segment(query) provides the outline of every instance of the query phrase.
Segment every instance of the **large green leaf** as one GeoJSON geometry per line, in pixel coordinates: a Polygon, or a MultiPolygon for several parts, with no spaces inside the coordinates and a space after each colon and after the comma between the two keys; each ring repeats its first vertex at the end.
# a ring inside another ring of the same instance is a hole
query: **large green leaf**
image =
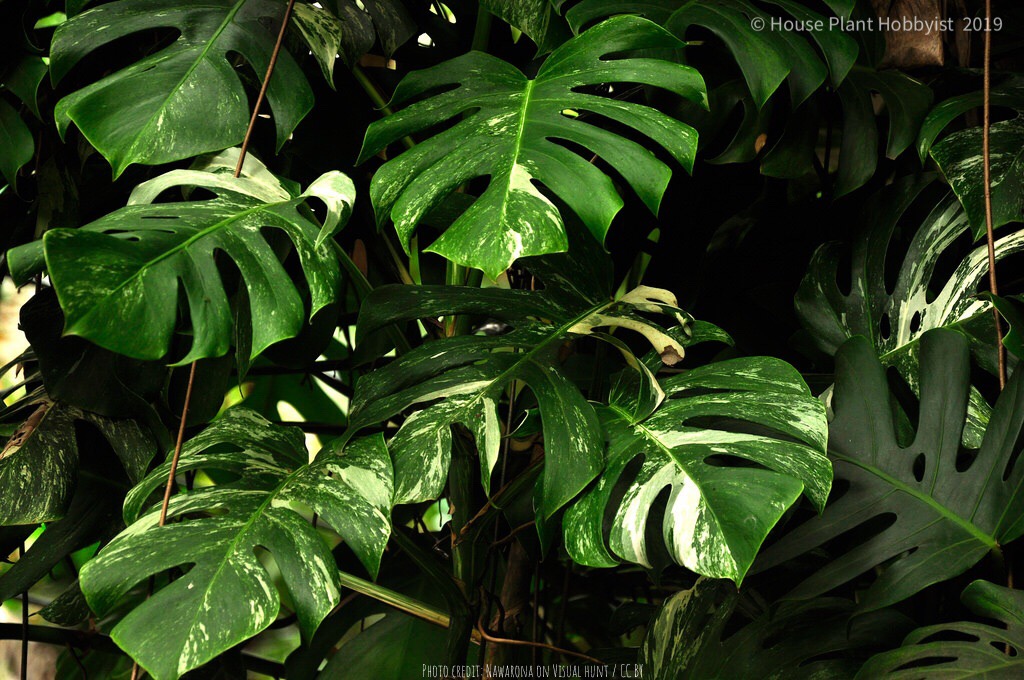
{"type": "Polygon", "coordinates": [[[638,83],[659,87],[702,103],[706,98],[702,77],[692,68],[662,60],[620,56],[625,52],[658,47],[674,48],[681,43],[654,23],[628,15],[609,20],[562,45],[547,58],[533,80],[498,58],[477,51],[405,77],[394,94],[397,105],[448,88],[369,126],[360,159],[366,160],[397,139],[455,119],[455,124],[384,164],[372,179],[371,197],[380,223],[391,217],[405,247],[423,217],[463,183],[481,176],[489,176],[487,189],[428,249],[448,259],[497,276],[519,257],[564,251],[569,247],[562,216],[541,185],[565,202],[601,241],[623,203],[610,178],[590,161],[556,142],[564,141],[579,145],[601,158],[625,178],[649,208],[656,213],[672,171],[643,146],[591,124],[596,116],[629,126],[661,145],[687,169],[692,168],[698,140],[694,129],[648,106],[582,92],[580,88],[607,83],[638,83]]]}
{"type": "Polygon", "coordinates": [[[482,482],[488,490],[502,435],[497,406],[506,388],[515,380],[526,382],[539,403],[546,450],[542,498],[537,511],[545,520],[578,493],[600,472],[603,458],[600,425],[593,407],[559,365],[558,350],[569,339],[592,334],[620,351],[639,376],[645,399],[656,404],[663,397],[649,370],[635,358],[622,341],[596,329],[622,327],[643,333],[668,364],[678,362],[685,352],[682,343],[639,315],[639,311],[668,314],[685,321],[672,295],[658,289],[640,288],[617,300],[584,296],[570,286],[571,273],[564,279],[553,273],[543,277],[547,289],[542,292],[431,286],[385,286],[374,291],[365,302],[359,320],[359,337],[393,322],[451,314],[476,314],[511,325],[512,331],[499,335],[469,335],[430,341],[362,378],[357,384],[349,421],[354,430],[380,422],[418,405],[429,404],[411,414],[390,443],[395,469],[396,503],[413,502],[439,497],[450,462],[453,424],[465,424],[475,435],[480,456],[482,482]]]}
{"type": "Polygon", "coordinates": [[[913,441],[904,447],[898,442],[886,375],[868,340],[860,336],[847,341],[836,356],[837,378],[833,400],[835,416],[831,423],[829,448],[837,480],[842,480],[844,491],[832,499],[822,515],[799,526],[766,551],[758,569],[769,568],[843,537],[844,541],[825,550],[842,552],[793,589],[786,598],[809,599],[874,571],[876,576],[858,600],[862,610],[873,610],[896,603],[931,585],[960,575],[990,552],[1024,533],[1024,466],[1017,460],[1024,423],[1024,380],[1018,372],[999,398],[980,451],[961,453],[960,440],[968,398],[969,364],[967,340],[962,334],[938,328],[922,336],[920,354],[920,406],[913,441]],[[865,529],[854,536],[845,536],[859,527],[865,529]]]}
{"type": "MultiPolygon", "coordinates": [[[[808,35],[816,43],[824,58],[824,64],[805,38],[791,31],[773,30],[771,26],[773,15],[763,10],[761,4],[779,8],[795,20],[813,27],[819,20],[827,27],[830,19],[796,0],[765,0],[759,4],[745,0],[647,0],[633,1],[611,0],[584,0],[566,11],[566,17],[575,32],[597,19],[617,14],[637,14],[664,25],[683,39],[692,25],[708,29],[723,41],[739,67],[756,104],[759,109],[788,77],[791,89],[791,98],[796,106],[822,85],[828,75],[834,87],[842,83],[856,60],[858,48],[854,40],[840,30],[809,30],[808,35]],[[763,21],[763,31],[752,28],[757,21],[763,21]]],[[[846,15],[848,8],[834,6],[833,11],[846,15]]],[[[703,43],[695,43],[693,49],[701,49],[703,43]]]]}
{"type": "MultiPolygon", "coordinates": [[[[219,150],[242,142],[252,109],[230,56],[239,53],[260,77],[267,69],[285,5],[274,0],[207,0],[200,4],[171,0],[121,0],[89,9],[57,27],[51,47],[51,77],[56,85],[86,56],[122,37],[156,29],[174,29],[181,32],[176,42],[61,99],[56,108],[57,125],[62,135],[73,122],[96,149],[109,160],[117,176],[131,163],[160,164],[219,150]]],[[[280,147],[313,105],[313,94],[300,68],[286,51],[281,53],[267,92],[280,147]]]]}
{"type": "Polygon", "coordinates": [[[734,613],[738,599],[735,588],[726,582],[701,579],[690,589],[679,592],[666,600],[649,628],[639,654],[646,676],[658,680],[703,680],[709,678],[828,678],[832,680],[852,677],[863,659],[874,650],[887,648],[894,635],[909,629],[913,622],[894,611],[884,610],[852,618],[856,608],[852,602],[836,598],[822,598],[800,603],[785,603],[763,613],[743,627],[726,635],[726,625],[735,626],[734,613]]]}
{"type": "Polygon", "coordinates": [[[74,423],[80,420],[95,426],[107,440],[133,482],[141,478],[156,452],[155,444],[134,421],[109,419],[60,403],[42,399],[33,413],[0,453],[0,495],[5,499],[0,505],[0,525],[33,524],[57,520],[63,517],[72,499],[78,479],[80,458],[96,452],[80,451],[74,423]]]}
{"type": "MultiPolygon", "coordinates": [[[[969,335],[976,359],[987,371],[996,372],[991,304],[976,295],[987,273],[987,252],[984,246],[971,250],[960,262],[947,281],[934,280],[938,261],[969,228],[966,216],[953,195],[940,199],[913,236],[891,291],[886,284],[886,265],[902,219],[928,185],[928,180],[900,180],[872,200],[863,220],[868,229],[853,243],[849,286],[837,280],[842,250],[838,243],[827,243],[817,250],[795,298],[797,314],[820,348],[831,355],[849,338],[859,334],[871,339],[884,365],[895,366],[913,390],[918,390],[919,340],[924,333],[934,328],[954,328],[969,335]]],[[[972,389],[964,440],[968,446],[978,448],[991,410],[980,393],[972,389]]],[[[995,246],[997,260],[1024,250],[1024,231],[1000,237],[995,246]]]]}
{"type": "Polygon", "coordinates": [[[884,103],[888,121],[888,136],[885,146],[885,156],[893,160],[913,144],[933,99],[933,94],[929,87],[897,71],[885,71],[856,67],[838,89],[843,111],[843,122],[839,164],[835,190],[837,198],[851,192],[867,183],[875,174],[880,154],[878,125],[875,114],[873,93],[877,93],[884,103]]]}
{"type": "Polygon", "coordinates": [[[340,599],[338,573],[332,553],[316,528],[296,510],[307,507],[340,535],[374,577],[390,532],[393,471],[381,436],[358,439],[343,450],[324,449],[310,462],[299,429],[274,426],[248,409],[232,409],[184,446],[178,471],[214,470],[237,476],[237,481],[179,493],[171,498],[166,526],[159,527],[160,502],[145,510],[150,495],[167,481],[169,462],[157,468],[130,492],[125,504],[125,519],[132,524],[81,570],[81,586],[93,610],[103,617],[135,585],[168,569],[189,567],[184,574],[137,606],[112,629],[110,637],[158,680],[178,677],[265,629],[278,616],[279,596],[272,577],[260,560],[257,548],[265,549],[273,558],[294,606],[303,635],[309,636],[340,599]]]}
{"type": "Polygon", "coordinates": [[[649,416],[638,407],[636,394],[614,390],[610,405],[597,409],[608,444],[606,467],[598,484],[567,511],[564,527],[567,550],[576,562],[590,566],[615,566],[620,558],[650,567],[647,523],[661,520],[663,539],[673,560],[702,575],[741,582],[769,531],[803,492],[817,508],[823,508],[831,486],[832,470],[826,455],[827,427],[824,404],[812,396],[797,371],[781,360],[758,357],[737,359],[688,370],[660,382],[667,399],[649,416]],[[667,487],[672,490],[663,516],[652,517],[655,501],[667,487]],[[604,526],[607,514],[614,513],[609,536],[610,551],[605,547],[604,526]]]}
{"type": "Polygon", "coordinates": [[[1024,675],[1024,593],[983,581],[973,581],[962,593],[961,600],[968,609],[979,616],[1002,623],[1003,627],[971,622],[940,624],[919,628],[908,635],[900,648],[879,654],[868,661],[857,675],[859,679],[887,678],[908,680],[925,677],[938,677],[956,679],[979,678],[1016,678],[1024,675]]]}
{"type": "MultiPolygon", "coordinates": [[[[993,229],[1005,224],[1024,220],[1024,116],[991,125],[990,158],[993,229]]],[[[983,133],[980,127],[948,135],[931,149],[931,154],[962,203],[968,215],[975,238],[982,238],[986,232],[983,162],[983,133]]]]}
{"type": "MultiPolygon", "coordinates": [[[[251,356],[255,356],[275,342],[298,335],[306,315],[300,295],[262,229],[282,230],[294,246],[306,276],[312,300],[310,315],[335,301],[340,277],[337,259],[327,239],[347,217],[355,197],[352,182],[336,170],[319,177],[302,195],[293,194],[256,159],[247,156],[242,176],[236,180],[230,173],[238,152],[232,149],[206,160],[194,170],[174,170],[135,187],[127,206],[79,229],[48,230],[41,244],[46,266],[66,317],[65,333],[81,336],[100,346],[137,359],[161,359],[167,352],[176,327],[179,284],[184,290],[191,316],[193,340],[190,352],[179,363],[224,355],[230,347],[232,323],[231,305],[215,259],[216,251],[234,261],[247,288],[252,324],[251,356]],[[182,187],[200,187],[214,193],[216,198],[172,203],[154,203],[165,190],[182,187]],[[320,228],[302,207],[313,196],[328,205],[326,223],[320,228]]],[[[24,281],[41,266],[39,242],[13,249],[9,257],[16,280],[24,281]]]]}

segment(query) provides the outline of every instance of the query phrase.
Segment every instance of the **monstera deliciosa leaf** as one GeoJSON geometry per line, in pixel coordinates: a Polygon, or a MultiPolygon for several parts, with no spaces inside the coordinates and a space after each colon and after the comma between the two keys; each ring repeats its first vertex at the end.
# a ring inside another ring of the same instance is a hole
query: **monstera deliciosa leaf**
{"type": "MultiPolygon", "coordinates": [[[[993,229],[1008,223],[1024,221],[1024,115],[1015,119],[991,125],[990,150],[991,189],[993,229]]],[[[986,232],[986,225],[982,144],[983,132],[981,128],[974,128],[950,135],[931,148],[931,154],[963,205],[969,217],[975,238],[982,238],[986,232]]]]}
{"type": "MultiPolygon", "coordinates": [[[[837,280],[842,249],[838,243],[827,243],[817,250],[794,300],[799,318],[822,350],[832,355],[848,338],[861,334],[871,340],[885,366],[894,366],[913,390],[918,391],[919,340],[924,333],[935,328],[955,328],[970,337],[975,358],[986,370],[995,373],[992,304],[977,295],[988,271],[986,246],[977,246],[963,257],[947,281],[936,280],[935,270],[941,258],[970,227],[964,212],[953,195],[940,199],[913,236],[891,291],[887,285],[886,264],[901,220],[929,184],[929,179],[899,181],[874,198],[863,223],[870,226],[852,246],[849,291],[837,280]]],[[[964,438],[966,446],[978,448],[991,410],[980,393],[972,387],[964,438]]],[[[1024,230],[998,238],[994,249],[998,261],[1024,249],[1024,230]]]]}
{"type": "MultiPolygon", "coordinates": [[[[828,30],[830,18],[796,0],[767,0],[757,3],[746,0],[583,0],[566,11],[565,15],[574,32],[598,19],[617,14],[638,14],[665,26],[683,40],[691,26],[700,26],[712,32],[723,41],[737,63],[758,108],[762,107],[783,82],[789,79],[791,98],[795,106],[803,101],[829,78],[834,86],[841,84],[856,60],[858,49],[855,40],[838,30],[828,30]],[[809,30],[808,35],[815,42],[824,58],[824,64],[805,37],[792,31],[771,30],[773,15],[761,7],[778,10],[809,27],[820,21],[826,28],[822,30],[809,30]],[[763,30],[755,29],[759,20],[763,30]]],[[[848,0],[832,0],[825,2],[838,17],[848,17],[854,4],[848,0]]],[[[556,6],[561,7],[567,0],[555,0],[556,6]]],[[[694,46],[698,50],[704,44],[697,42],[694,46]]]]}
{"type": "Polygon", "coordinates": [[[985,581],[973,581],[962,593],[961,600],[968,609],[979,616],[1003,623],[1003,627],[971,622],[961,622],[926,626],[910,633],[899,648],[879,654],[868,661],[856,676],[858,680],[869,680],[882,677],[898,680],[908,680],[925,677],[964,678],[1014,678],[1024,675],[1024,595],[1020,591],[995,585],[985,581]]]}
{"type": "Polygon", "coordinates": [[[616,566],[618,558],[652,567],[651,547],[647,545],[648,522],[661,520],[664,542],[673,560],[702,575],[741,582],[766,536],[782,515],[804,492],[817,508],[824,508],[833,475],[825,453],[828,428],[823,404],[812,396],[797,371],[781,360],[754,356],[688,370],[660,382],[667,399],[649,416],[637,407],[635,395],[614,390],[609,406],[597,408],[608,444],[606,465],[599,482],[567,511],[564,527],[567,550],[576,562],[591,566],[616,566]],[[654,503],[665,488],[672,489],[663,517],[652,517],[654,503]],[[611,512],[610,551],[605,547],[604,521],[611,512]]]}
{"type": "Polygon", "coordinates": [[[733,622],[738,599],[736,589],[728,582],[699,579],[692,589],[681,591],[665,600],[648,630],[640,650],[640,659],[646,676],[658,680],[702,680],[708,678],[849,678],[873,651],[890,647],[892,637],[910,629],[913,625],[910,619],[892,610],[883,610],[852,618],[855,611],[853,602],[837,598],[821,598],[805,602],[788,602],[763,613],[743,627],[726,635],[726,626],[733,622]]]}
{"type": "Polygon", "coordinates": [[[641,332],[668,364],[679,362],[685,350],[682,342],[638,314],[642,312],[667,314],[678,322],[688,321],[668,291],[641,287],[618,299],[582,293],[576,286],[586,282],[569,269],[545,268],[535,261],[532,272],[545,282],[545,291],[483,289],[449,286],[387,286],[376,289],[364,303],[359,320],[359,338],[395,322],[454,314],[479,315],[508,325],[512,329],[500,335],[466,335],[430,341],[365,376],[357,384],[350,417],[352,431],[375,424],[417,406],[428,404],[411,414],[389,444],[395,464],[396,503],[410,503],[440,496],[451,456],[453,425],[463,424],[474,433],[480,455],[482,483],[489,490],[491,474],[498,457],[502,431],[498,415],[498,403],[508,386],[518,379],[531,389],[539,404],[546,452],[538,514],[547,519],[587,485],[600,471],[603,459],[599,420],[593,407],[561,367],[557,353],[571,339],[591,335],[612,344],[637,374],[644,400],[657,404],[663,396],[648,368],[637,360],[622,341],[597,329],[619,327],[641,332]]]}
{"type": "Polygon", "coordinates": [[[935,583],[956,577],[992,551],[1024,534],[1024,468],[1019,459],[1024,423],[1024,380],[1018,371],[997,402],[980,451],[961,451],[960,443],[968,397],[969,365],[967,338],[953,331],[940,329],[927,332],[920,341],[920,404],[914,440],[904,447],[898,442],[886,374],[868,340],[860,336],[846,342],[836,356],[837,378],[833,400],[835,416],[830,424],[829,447],[837,481],[842,479],[844,492],[831,499],[823,514],[795,528],[765,552],[757,568],[763,570],[842,538],[843,551],[788,593],[787,599],[810,599],[875,570],[877,575],[859,598],[860,609],[871,610],[894,604],[935,583]]]}
{"type": "Polygon", "coordinates": [[[236,408],[227,413],[184,446],[177,472],[216,471],[237,476],[237,481],[179,493],[170,499],[167,524],[159,527],[160,503],[146,509],[152,492],[165,485],[170,462],[158,467],[130,492],[125,504],[125,520],[131,524],[81,570],[80,584],[91,608],[101,616],[108,614],[128,591],[151,576],[179,567],[186,572],[129,612],[111,631],[111,638],[156,679],[176,678],[267,628],[277,617],[280,601],[275,581],[256,553],[259,547],[267,551],[275,562],[304,635],[309,636],[340,599],[338,572],[331,550],[318,531],[296,508],[307,507],[339,534],[374,578],[391,529],[392,469],[382,436],[358,439],[343,449],[323,449],[310,463],[301,430],[273,425],[249,410],[236,408]]]}
{"type": "MultiPolygon", "coordinates": [[[[171,0],[121,0],[91,8],[57,27],[51,47],[51,78],[56,85],[87,55],[125,36],[157,29],[174,29],[180,33],[176,42],[59,100],[56,110],[58,128],[62,134],[74,122],[91,144],[111,162],[116,177],[132,163],[158,165],[221,149],[241,143],[252,111],[231,56],[239,53],[258,75],[266,72],[286,4],[273,0],[207,0],[200,4],[171,0]]],[[[280,147],[313,105],[313,94],[301,70],[286,50],[281,52],[267,90],[280,147]]]]}
{"type": "Polygon", "coordinates": [[[57,520],[63,517],[72,499],[78,481],[80,456],[92,453],[80,450],[75,429],[75,421],[84,421],[94,426],[103,435],[122,464],[129,479],[134,482],[141,478],[156,452],[156,444],[133,420],[111,419],[43,398],[39,400],[38,406],[0,452],[0,494],[5,500],[0,506],[0,525],[35,524],[57,520]]]}
{"type": "Polygon", "coordinates": [[[489,177],[487,188],[428,249],[450,260],[480,269],[494,278],[519,257],[565,251],[569,245],[559,209],[540,187],[560,198],[584,222],[597,239],[602,241],[613,217],[624,204],[609,177],[591,162],[558,142],[569,142],[604,160],[627,181],[650,209],[656,213],[672,170],[641,145],[594,125],[595,118],[604,118],[628,126],[664,147],[683,167],[692,168],[698,141],[694,129],[648,106],[589,93],[587,88],[605,83],[636,83],[659,87],[704,104],[706,97],[703,81],[694,68],[662,60],[621,55],[641,49],[679,47],[681,43],[658,25],[642,19],[628,16],[610,19],[562,45],[547,58],[533,80],[506,62],[476,51],[434,67],[410,74],[398,85],[393,102],[401,105],[424,95],[433,95],[369,126],[360,157],[363,162],[397,139],[455,119],[455,124],[384,164],[374,175],[370,194],[380,223],[392,219],[405,247],[417,225],[428,212],[464,183],[481,176],[489,177]]]}
{"type": "Polygon", "coordinates": [[[184,290],[191,316],[193,340],[190,352],[179,363],[223,355],[229,350],[233,326],[231,304],[214,257],[217,252],[235,262],[247,289],[252,323],[252,357],[276,342],[298,335],[306,315],[301,297],[263,230],[283,231],[293,245],[303,269],[311,296],[310,316],[336,299],[340,273],[337,257],[327,240],[349,214],[355,196],[352,181],[338,171],[329,172],[316,180],[298,196],[249,155],[240,178],[230,176],[238,150],[230,150],[210,158],[192,170],[174,170],[135,187],[127,206],[79,229],[50,229],[42,240],[10,251],[10,263],[16,280],[25,281],[45,264],[66,317],[65,334],[79,335],[107,349],[138,359],[161,359],[167,352],[176,327],[179,284],[184,290]],[[216,198],[167,203],[153,202],[166,190],[176,188],[202,188],[214,193],[216,198]],[[315,196],[328,206],[323,227],[311,219],[303,204],[315,196]]]}

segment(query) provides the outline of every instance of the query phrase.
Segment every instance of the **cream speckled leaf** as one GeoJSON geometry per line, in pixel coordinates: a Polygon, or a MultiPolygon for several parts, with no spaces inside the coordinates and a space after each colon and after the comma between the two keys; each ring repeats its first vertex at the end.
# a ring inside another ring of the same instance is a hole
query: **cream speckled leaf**
{"type": "Polygon", "coordinates": [[[330,86],[334,88],[333,74],[334,64],[342,49],[345,26],[338,18],[324,8],[303,2],[298,2],[293,9],[294,25],[302,36],[321,68],[325,79],[330,86]]]}
{"type": "MultiPolygon", "coordinates": [[[[232,52],[240,53],[260,75],[266,70],[285,6],[274,0],[205,0],[201,3],[189,3],[178,0],[122,0],[100,5],[76,16],[57,27],[51,47],[51,76],[56,85],[88,54],[120,38],[142,31],[171,28],[181,32],[176,42],[61,99],[54,113],[62,135],[73,122],[96,149],[109,160],[117,176],[131,163],[162,164],[236,145],[243,139],[251,111],[247,95],[229,57],[232,52]]],[[[279,147],[313,106],[313,94],[300,68],[285,50],[280,55],[266,93],[277,131],[279,147]]]]}
{"type": "MultiPolygon", "coordinates": [[[[968,216],[976,239],[982,239],[986,232],[982,144],[983,133],[980,127],[948,135],[931,149],[931,154],[963,205],[968,216]]],[[[1015,119],[997,123],[991,126],[991,155],[990,159],[993,221],[993,229],[1008,223],[1024,221],[1024,116],[1015,119]]]]}
{"type": "Polygon", "coordinates": [[[156,452],[156,444],[132,420],[116,420],[83,411],[59,402],[43,401],[35,412],[7,444],[0,456],[0,496],[4,499],[0,506],[0,525],[36,524],[62,519],[70,501],[78,479],[79,451],[75,429],[76,419],[90,423],[106,438],[131,480],[136,481],[142,476],[156,452]]]}
{"type": "Polygon", "coordinates": [[[466,335],[429,342],[368,375],[358,382],[350,419],[354,429],[375,424],[422,403],[437,402],[409,416],[390,444],[395,466],[397,502],[416,502],[439,496],[450,464],[452,425],[463,424],[474,433],[480,455],[482,483],[488,490],[502,435],[496,406],[510,383],[519,379],[529,386],[539,403],[546,449],[542,499],[537,510],[546,519],[579,492],[599,472],[602,460],[599,424],[595,411],[560,367],[556,352],[568,340],[586,334],[612,343],[645,382],[654,378],[618,339],[593,331],[598,328],[627,327],[655,338],[655,348],[674,362],[684,354],[683,344],[634,312],[656,310],[686,319],[668,292],[647,288],[618,300],[579,298],[563,288],[556,292],[421,286],[388,286],[376,289],[365,302],[359,320],[359,337],[395,322],[457,313],[482,315],[509,324],[514,330],[496,336],[466,335]]]}
{"type": "Polygon", "coordinates": [[[608,444],[606,468],[596,486],[570,507],[563,522],[567,550],[576,562],[591,566],[615,566],[621,559],[651,567],[651,547],[647,544],[648,522],[661,522],[664,542],[673,560],[702,575],[741,582],[770,529],[803,492],[819,509],[824,507],[831,484],[831,466],[826,456],[827,423],[823,404],[812,396],[796,369],[777,359],[756,357],[731,360],[693,369],[660,382],[667,397],[653,414],[635,423],[633,403],[622,395],[598,411],[608,444]],[[651,516],[653,503],[665,488],[672,488],[664,518],[651,516]],[[614,512],[607,549],[604,536],[604,519],[608,510],[614,512]],[[618,488],[624,488],[624,495],[610,506],[618,488]],[[746,461],[743,466],[729,465],[730,459],[746,461]],[[700,418],[700,425],[688,423],[700,418]]]}
{"type": "MultiPolygon", "coordinates": [[[[355,190],[350,180],[339,172],[321,175],[302,195],[294,196],[254,158],[247,158],[243,176],[235,180],[226,169],[238,150],[229,150],[192,170],[173,170],[136,187],[127,206],[79,229],[50,229],[41,243],[48,271],[66,317],[65,333],[79,335],[107,349],[139,359],[161,359],[167,352],[178,321],[177,300],[181,287],[188,302],[193,336],[191,351],[179,363],[225,355],[230,345],[233,324],[228,292],[217,269],[214,252],[230,258],[238,268],[247,288],[252,319],[252,358],[274,343],[298,335],[306,316],[300,294],[261,229],[283,230],[296,251],[312,297],[310,316],[335,300],[340,280],[339,264],[327,240],[350,212],[355,190]],[[200,187],[217,195],[212,199],[156,204],[155,199],[168,189],[200,187]],[[315,224],[300,207],[311,197],[327,204],[325,225],[315,224]]],[[[37,242],[11,250],[12,273],[21,281],[35,273],[40,246],[37,242]]]]}
{"type": "MultiPolygon", "coordinates": [[[[838,243],[828,243],[817,249],[795,299],[798,316],[822,350],[832,355],[848,338],[861,334],[871,339],[884,365],[896,367],[909,386],[917,392],[919,340],[926,331],[937,328],[955,328],[970,337],[975,360],[988,371],[995,373],[991,303],[976,296],[987,274],[987,251],[984,245],[973,249],[962,259],[947,281],[932,280],[940,257],[970,228],[967,217],[954,195],[940,199],[915,233],[902,262],[892,291],[886,289],[886,256],[892,246],[900,220],[930,183],[931,177],[922,181],[908,180],[896,182],[873,200],[863,221],[868,229],[852,244],[850,293],[845,293],[836,278],[842,251],[838,243]]],[[[964,444],[977,449],[992,410],[977,390],[972,389],[964,444]]],[[[1024,250],[1024,230],[998,238],[995,247],[997,261],[1024,250]]]]}
{"type": "Polygon", "coordinates": [[[807,553],[828,555],[828,561],[792,589],[785,599],[811,599],[857,579],[859,609],[869,611],[895,604],[931,585],[959,576],[984,558],[987,553],[1020,537],[1024,530],[1024,467],[1018,457],[1024,424],[1024,375],[1017,371],[997,401],[980,450],[965,452],[959,443],[968,401],[969,373],[968,342],[962,333],[938,328],[921,337],[920,396],[917,421],[910,442],[899,441],[887,376],[868,340],[860,335],[846,342],[837,355],[829,451],[843,492],[832,497],[823,514],[794,528],[764,552],[757,565],[759,572],[806,554],[811,566],[817,561],[807,553]]]}
{"type": "Polygon", "coordinates": [[[184,574],[133,609],[111,630],[111,638],[157,679],[176,678],[265,629],[278,616],[279,600],[275,582],[256,554],[257,546],[266,549],[274,560],[293,603],[303,635],[309,636],[339,600],[338,571],[328,545],[296,507],[307,507],[341,536],[374,578],[391,529],[392,469],[381,435],[354,440],[343,450],[323,449],[310,464],[300,429],[275,426],[249,410],[235,407],[184,446],[178,471],[215,470],[238,475],[236,481],[173,495],[165,527],[158,526],[160,503],[145,509],[148,500],[166,481],[170,463],[162,464],[129,493],[124,509],[128,528],[106,546],[81,572],[81,587],[92,609],[102,616],[111,611],[133,586],[168,569],[192,566],[184,574]]]}
{"type": "Polygon", "coordinates": [[[579,90],[604,83],[637,83],[659,87],[704,104],[706,97],[703,80],[693,68],[663,60],[622,57],[622,53],[648,48],[681,46],[680,41],[653,23],[633,16],[612,18],[562,45],[548,57],[533,80],[503,60],[475,51],[432,68],[411,73],[400,84],[393,99],[398,105],[442,88],[456,87],[410,105],[369,127],[359,159],[366,160],[397,139],[454,119],[456,124],[384,164],[373,177],[371,196],[379,223],[391,218],[405,247],[423,217],[461,184],[481,176],[490,176],[488,187],[428,250],[450,260],[480,269],[494,278],[520,257],[565,251],[569,245],[560,211],[541,187],[563,200],[601,241],[623,203],[610,178],[587,159],[556,142],[567,140],[600,157],[622,175],[651,210],[656,212],[672,171],[641,145],[592,124],[596,118],[607,118],[628,126],[664,147],[684,168],[692,169],[698,137],[692,128],[652,108],[640,104],[587,93],[579,90]],[[568,108],[586,115],[567,116],[568,108]]]}
{"type": "Polygon", "coordinates": [[[566,25],[557,14],[550,0],[481,0],[481,6],[485,8],[528,36],[537,44],[539,54],[549,52],[567,39],[572,35],[566,25]]]}

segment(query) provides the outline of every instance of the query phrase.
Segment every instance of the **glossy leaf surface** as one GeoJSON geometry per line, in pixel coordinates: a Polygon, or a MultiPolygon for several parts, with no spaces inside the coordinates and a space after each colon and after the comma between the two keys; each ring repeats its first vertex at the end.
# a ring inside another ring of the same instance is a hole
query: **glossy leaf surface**
{"type": "Polygon", "coordinates": [[[623,203],[610,178],[595,165],[556,141],[572,142],[601,158],[621,174],[650,209],[656,213],[672,171],[643,146],[592,124],[590,116],[603,117],[630,127],[662,146],[685,168],[692,168],[698,140],[694,129],[648,106],[587,93],[583,88],[608,82],[653,85],[702,103],[706,98],[702,77],[692,68],[662,60],[619,55],[637,50],[680,45],[675,38],[652,22],[629,16],[611,19],[562,45],[546,59],[534,79],[496,58],[477,51],[406,77],[395,92],[394,104],[403,104],[423,95],[434,94],[370,126],[359,159],[366,160],[395,140],[453,119],[455,124],[390,160],[375,173],[370,192],[379,223],[391,218],[405,246],[423,217],[464,182],[488,175],[488,187],[428,249],[452,261],[480,269],[494,278],[520,257],[565,251],[569,246],[561,213],[541,186],[563,200],[600,242],[623,203]]]}

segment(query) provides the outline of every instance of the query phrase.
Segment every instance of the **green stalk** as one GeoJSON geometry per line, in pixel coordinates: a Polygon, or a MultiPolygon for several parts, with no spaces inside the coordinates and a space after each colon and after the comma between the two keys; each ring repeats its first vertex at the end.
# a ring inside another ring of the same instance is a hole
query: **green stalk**
{"type": "Polygon", "coordinates": [[[427,604],[420,601],[345,572],[339,572],[341,585],[356,592],[381,602],[422,620],[441,627],[448,628],[450,624],[450,617],[427,604]]]}
{"type": "Polygon", "coordinates": [[[452,438],[452,457],[449,472],[449,501],[451,508],[452,557],[453,575],[469,607],[459,616],[453,616],[449,629],[447,645],[448,658],[454,663],[464,663],[467,659],[468,646],[476,624],[476,613],[479,607],[478,592],[484,561],[484,554],[475,540],[461,540],[463,528],[467,526],[475,513],[474,490],[478,485],[479,471],[478,456],[465,442],[457,430],[452,438]]]}

